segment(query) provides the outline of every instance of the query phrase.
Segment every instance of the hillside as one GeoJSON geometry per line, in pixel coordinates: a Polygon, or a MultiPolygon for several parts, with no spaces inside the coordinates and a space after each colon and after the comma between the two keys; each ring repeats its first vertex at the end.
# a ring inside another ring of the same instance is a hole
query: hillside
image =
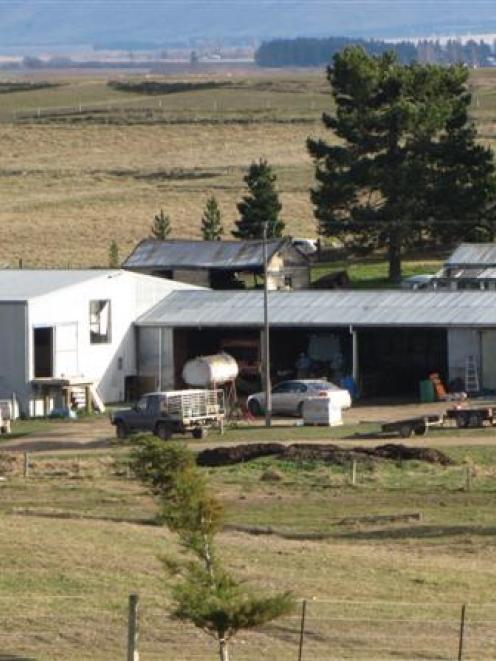
{"type": "Polygon", "coordinates": [[[150,0],[130,0],[123,3],[116,3],[109,0],[93,0],[89,2],[70,0],[10,0],[0,3],[0,42],[4,46],[18,46],[84,44],[126,42],[131,46],[140,42],[160,45],[170,43],[190,43],[198,39],[217,39],[231,42],[274,37],[319,36],[337,35],[371,37],[403,37],[496,32],[496,18],[492,4],[483,0],[474,0],[470,3],[457,0],[446,0],[436,3],[428,3],[423,0],[379,0],[375,2],[338,2],[274,0],[206,1],[202,0],[157,2],[150,0]]]}

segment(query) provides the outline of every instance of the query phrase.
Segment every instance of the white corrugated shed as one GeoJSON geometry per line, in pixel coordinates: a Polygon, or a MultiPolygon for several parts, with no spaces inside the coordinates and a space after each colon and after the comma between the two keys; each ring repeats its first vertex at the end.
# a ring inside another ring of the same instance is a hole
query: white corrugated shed
{"type": "Polygon", "coordinates": [[[496,244],[492,243],[462,243],[449,257],[445,265],[450,267],[457,266],[469,266],[492,267],[496,267],[496,244]]]}
{"type": "Polygon", "coordinates": [[[136,347],[134,323],[139,316],[147,311],[173,290],[189,290],[192,286],[162,278],[119,270],[13,270],[0,270],[0,398],[10,397],[15,394],[24,413],[36,411],[40,394],[40,380],[82,380],[94,384],[100,397],[106,402],[123,400],[127,377],[136,376],[136,347]],[[43,354],[43,367],[40,368],[40,354],[43,354]]]}
{"type": "MultiPolygon", "coordinates": [[[[269,292],[269,316],[271,326],[317,327],[334,326],[359,326],[461,327],[496,327],[496,293],[488,291],[403,291],[399,290],[363,291],[309,291],[269,292]]],[[[140,326],[194,327],[239,326],[261,327],[263,323],[263,291],[223,291],[193,290],[172,292],[152,309],[140,317],[136,323],[140,326]]]]}

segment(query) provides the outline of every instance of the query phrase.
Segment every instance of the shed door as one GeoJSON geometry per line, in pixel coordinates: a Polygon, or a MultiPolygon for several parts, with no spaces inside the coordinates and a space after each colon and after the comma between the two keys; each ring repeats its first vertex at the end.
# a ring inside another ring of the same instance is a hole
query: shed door
{"type": "Polygon", "coordinates": [[[489,331],[482,331],[481,338],[482,336],[482,386],[487,389],[496,389],[496,330],[491,330],[489,331]]]}
{"type": "Polygon", "coordinates": [[[57,325],[56,329],[56,361],[55,361],[57,376],[74,376],[78,374],[78,327],[77,322],[57,325]]]}

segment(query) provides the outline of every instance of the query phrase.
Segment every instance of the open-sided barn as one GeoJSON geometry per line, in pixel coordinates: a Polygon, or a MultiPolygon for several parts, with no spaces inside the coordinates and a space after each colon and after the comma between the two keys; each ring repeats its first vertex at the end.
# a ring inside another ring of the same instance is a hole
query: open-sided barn
{"type": "MultiPolygon", "coordinates": [[[[439,372],[446,381],[464,377],[467,357],[473,356],[479,368],[482,388],[496,391],[496,298],[493,292],[462,292],[382,290],[378,291],[310,291],[269,293],[269,308],[272,369],[276,380],[294,374],[296,361],[301,351],[308,354],[322,374],[333,380],[348,375],[360,383],[363,394],[370,396],[411,395],[418,392],[418,382],[432,372],[439,372]]],[[[139,375],[151,384],[167,387],[179,383],[182,366],[189,357],[218,351],[230,343],[241,347],[250,340],[261,352],[263,325],[263,292],[236,292],[196,290],[172,293],[137,320],[139,375]]]]}

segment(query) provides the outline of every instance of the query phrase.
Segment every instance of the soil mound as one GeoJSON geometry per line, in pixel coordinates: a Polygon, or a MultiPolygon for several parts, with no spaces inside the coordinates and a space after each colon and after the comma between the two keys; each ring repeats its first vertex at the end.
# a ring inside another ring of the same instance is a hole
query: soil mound
{"type": "Polygon", "coordinates": [[[202,451],[197,456],[197,462],[199,466],[215,467],[235,464],[253,460],[260,457],[271,456],[297,461],[319,461],[330,464],[341,465],[348,465],[352,460],[363,461],[369,459],[381,459],[397,461],[405,461],[416,460],[445,466],[453,464],[453,460],[441,451],[435,449],[410,447],[400,444],[387,444],[373,448],[367,448],[357,447],[348,449],[329,444],[294,444],[287,446],[277,443],[255,443],[226,447],[218,447],[202,451]]]}

